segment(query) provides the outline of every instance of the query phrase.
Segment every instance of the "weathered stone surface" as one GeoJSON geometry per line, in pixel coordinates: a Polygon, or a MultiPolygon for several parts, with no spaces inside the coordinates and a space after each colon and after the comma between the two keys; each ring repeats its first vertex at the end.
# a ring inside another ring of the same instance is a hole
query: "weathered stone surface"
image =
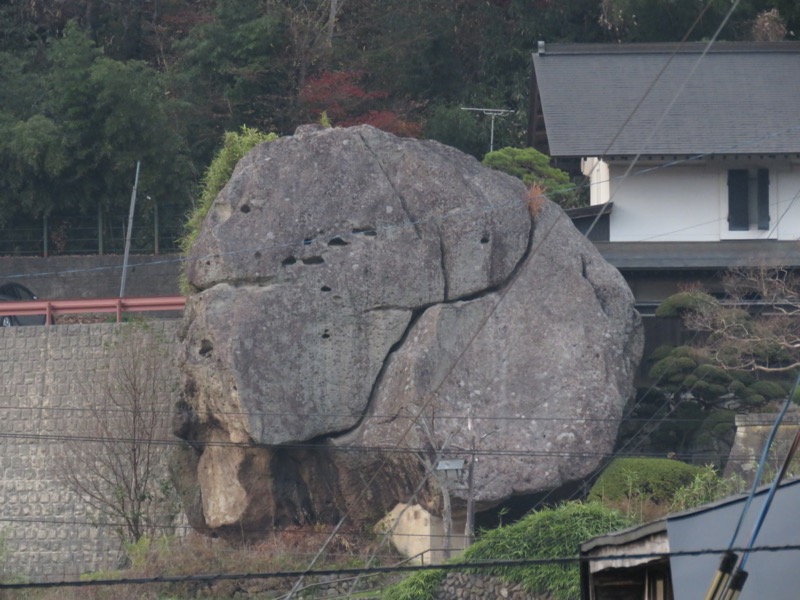
{"type": "Polygon", "coordinates": [[[343,295],[339,300],[299,283],[294,286],[231,286],[223,282],[190,299],[188,314],[192,315],[189,343],[185,344],[184,368],[198,384],[192,405],[200,415],[222,414],[232,441],[276,444],[305,440],[355,426],[364,411],[374,382],[389,350],[402,336],[411,318],[411,311],[387,308],[358,312],[343,295]]]}
{"type": "Polygon", "coordinates": [[[606,264],[555,205],[537,201],[531,218],[524,187],[518,180],[484,168],[472,158],[434,142],[402,140],[369,127],[310,131],[258,147],[242,160],[210,211],[186,273],[198,291],[188,302],[182,334],[186,412],[179,433],[199,448],[198,478],[207,527],[255,532],[278,523],[332,520],[345,513],[367,521],[417,492],[415,501],[434,512],[438,510],[436,485],[425,477],[423,457],[432,460],[444,445],[467,459],[472,437],[464,418],[471,414],[478,457],[475,488],[482,507],[511,495],[537,492],[586,475],[613,445],[620,410],[630,392],[633,369],[641,351],[641,333],[631,294],[618,272],[606,264]]]}
{"type": "Polygon", "coordinates": [[[438,143],[402,140],[369,127],[323,131],[263,144],[242,160],[212,209],[192,254],[187,271],[190,282],[204,291],[189,299],[184,369],[197,384],[193,407],[201,413],[245,413],[227,420],[234,440],[274,444],[307,439],[353,427],[366,409],[373,383],[390,348],[401,338],[414,310],[450,298],[473,294],[505,281],[526,250],[530,223],[522,201],[526,190],[519,181],[481,167],[474,159],[438,143]]]}
{"type": "Polygon", "coordinates": [[[307,280],[330,287],[333,294],[347,294],[355,307],[362,310],[388,306],[411,308],[479,292],[506,279],[525,251],[530,223],[524,215],[524,186],[517,180],[481,167],[475,159],[439,143],[402,139],[366,126],[347,129],[329,129],[282,139],[257,147],[238,164],[230,181],[219,195],[191,254],[203,259],[189,261],[187,271],[190,282],[202,290],[222,282],[283,283],[307,280]]]}
{"type": "MultiPolygon", "coordinates": [[[[537,216],[532,251],[509,286],[471,301],[435,305],[425,311],[410,330],[404,344],[390,358],[369,410],[375,415],[350,434],[337,439],[336,444],[445,449],[445,454],[468,458],[474,436],[478,458],[475,470],[474,496],[479,503],[490,504],[508,496],[548,490],[587,475],[613,448],[621,411],[632,390],[631,381],[641,350],[640,325],[620,273],[601,259],[591,244],[576,232],[567,217],[554,204],[545,204],[537,216]],[[435,427],[415,427],[408,432],[409,415],[420,415],[423,422],[435,415],[435,427]]],[[[451,492],[457,498],[467,498],[463,486],[451,492]]]]}

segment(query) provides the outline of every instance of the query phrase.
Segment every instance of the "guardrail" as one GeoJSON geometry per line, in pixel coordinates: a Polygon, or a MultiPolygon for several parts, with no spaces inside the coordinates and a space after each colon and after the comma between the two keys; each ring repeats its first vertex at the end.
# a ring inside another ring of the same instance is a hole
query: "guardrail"
{"type": "Polygon", "coordinates": [[[123,313],[159,311],[184,311],[186,299],[182,296],[119,298],[95,299],[54,300],[41,300],[0,302],[0,316],[30,316],[45,315],[47,324],[53,323],[54,315],[92,313],[115,313],[117,322],[121,322],[123,313]]]}

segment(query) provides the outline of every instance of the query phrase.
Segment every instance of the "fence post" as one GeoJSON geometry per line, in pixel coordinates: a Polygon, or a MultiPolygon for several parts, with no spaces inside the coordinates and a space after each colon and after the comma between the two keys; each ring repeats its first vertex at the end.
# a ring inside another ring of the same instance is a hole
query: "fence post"
{"type": "Polygon", "coordinates": [[[159,255],[159,225],[158,210],[158,206],[157,202],[153,202],[154,218],[154,255],[159,255]]]}
{"type": "Polygon", "coordinates": [[[43,217],[43,257],[46,258],[48,257],[48,215],[45,213],[43,217]]]}
{"type": "Polygon", "coordinates": [[[102,213],[102,208],[100,202],[98,202],[97,207],[97,221],[98,243],[98,254],[103,256],[104,252],[103,222],[102,213]]]}

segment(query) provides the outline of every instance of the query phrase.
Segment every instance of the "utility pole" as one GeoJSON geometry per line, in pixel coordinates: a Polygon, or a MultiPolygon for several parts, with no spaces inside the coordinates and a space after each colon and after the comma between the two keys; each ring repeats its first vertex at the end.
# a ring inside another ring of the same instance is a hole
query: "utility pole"
{"type": "Polygon", "coordinates": [[[451,556],[452,514],[452,508],[450,495],[451,483],[457,483],[464,466],[464,460],[460,459],[439,459],[434,470],[442,491],[443,511],[442,509],[443,532],[443,551],[444,559],[448,560],[451,556]]]}
{"type": "Polygon", "coordinates": [[[140,161],[137,160],[134,184],[132,191],[129,212],[129,216],[125,247],[124,252],[122,275],[119,297],[124,298],[126,280],[128,259],[130,250],[131,236],[138,187],[140,168],[140,161]]]}
{"type": "Polygon", "coordinates": [[[491,117],[490,147],[489,151],[493,152],[494,134],[495,117],[503,117],[515,111],[508,109],[480,108],[462,107],[462,110],[478,112],[491,117]]]}
{"type": "MultiPolygon", "coordinates": [[[[478,439],[477,433],[473,427],[471,416],[469,416],[467,420],[468,429],[471,435],[470,446],[470,459],[467,474],[467,512],[465,522],[465,548],[470,546],[474,540],[475,493],[474,488],[474,471],[476,460],[476,443],[478,439]]],[[[487,437],[498,430],[494,430],[483,434],[479,437],[481,442],[487,437]]]]}
{"type": "Polygon", "coordinates": [[[467,481],[468,494],[466,519],[465,528],[465,547],[471,546],[474,540],[474,515],[475,511],[474,486],[475,445],[475,434],[473,431],[471,441],[471,450],[467,481]]]}

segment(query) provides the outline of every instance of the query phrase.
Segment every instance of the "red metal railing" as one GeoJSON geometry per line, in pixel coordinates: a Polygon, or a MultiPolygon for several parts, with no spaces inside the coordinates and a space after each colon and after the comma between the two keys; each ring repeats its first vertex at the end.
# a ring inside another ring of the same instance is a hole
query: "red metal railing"
{"type": "Polygon", "coordinates": [[[53,322],[53,316],[61,314],[100,313],[115,313],[117,322],[121,322],[123,313],[134,312],[165,311],[184,311],[186,298],[182,296],[122,298],[92,299],[58,300],[43,300],[8,302],[0,302],[0,316],[26,316],[45,315],[48,324],[53,322]]]}

